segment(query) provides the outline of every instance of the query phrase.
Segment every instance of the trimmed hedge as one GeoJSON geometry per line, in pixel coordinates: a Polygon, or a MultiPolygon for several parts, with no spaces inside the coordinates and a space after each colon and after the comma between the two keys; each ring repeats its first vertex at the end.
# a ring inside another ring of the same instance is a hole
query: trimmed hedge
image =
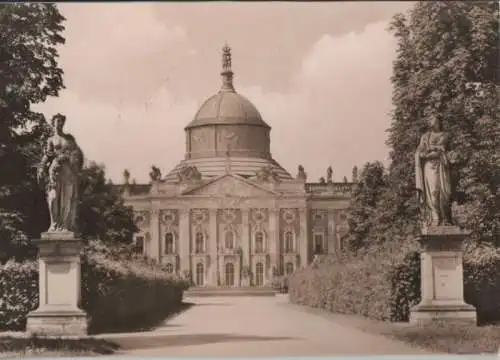
{"type": "MultiPolygon", "coordinates": [[[[412,244],[402,249],[377,247],[358,255],[328,256],[316,259],[311,265],[295,272],[290,279],[289,284],[290,300],[294,303],[320,308],[339,313],[360,315],[381,321],[408,321],[410,308],[420,302],[420,258],[418,249],[412,244]]],[[[500,251],[488,245],[467,245],[464,256],[464,288],[465,300],[476,307],[480,324],[500,320],[500,251]]]]}
{"type": "MultiPolygon", "coordinates": [[[[183,293],[187,286],[186,281],[167,273],[163,266],[136,256],[126,249],[111,249],[98,242],[92,242],[82,250],[82,295],[80,307],[89,315],[89,331],[94,332],[108,330],[110,325],[123,328],[134,326],[139,326],[141,322],[159,318],[181,307],[183,293]]],[[[27,314],[38,307],[38,266],[36,262],[28,262],[22,263],[8,262],[0,267],[0,330],[21,330],[25,328],[27,314]]]]}

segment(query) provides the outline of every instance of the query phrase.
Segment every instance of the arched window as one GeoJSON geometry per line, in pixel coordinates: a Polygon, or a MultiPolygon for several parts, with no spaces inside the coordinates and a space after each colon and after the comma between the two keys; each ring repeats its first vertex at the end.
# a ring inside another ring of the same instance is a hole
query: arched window
{"type": "Polygon", "coordinates": [[[294,266],[293,263],[289,262],[286,265],[285,269],[286,273],[286,275],[290,275],[292,274],[294,270],[294,266]]]}
{"type": "Polygon", "coordinates": [[[231,231],[227,231],[225,234],[225,248],[228,249],[233,249],[234,247],[234,233],[231,231]]]}
{"type": "Polygon", "coordinates": [[[286,231],[285,234],[285,251],[286,253],[293,252],[293,233],[290,231],[286,231]]]}
{"type": "Polygon", "coordinates": [[[264,244],[263,233],[259,231],[255,235],[255,251],[256,253],[260,253],[264,252],[264,244]]]}
{"type": "Polygon", "coordinates": [[[256,271],[255,284],[256,286],[260,286],[264,285],[264,267],[263,263],[260,262],[256,264],[256,271]]]}
{"type": "Polygon", "coordinates": [[[235,274],[234,267],[233,263],[227,263],[225,266],[225,285],[228,286],[234,286],[235,284],[235,274]]]}
{"type": "Polygon", "coordinates": [[[201,232],[197,232],[195,236],[195,252],[198,253],[203,253],[204,251],[204,242],[203,235],[201,232]]]}
{"type": "Polygon", "coordinates": [[[165,235],[165,254],[173,254],[174,252],[174,237],[172,233],[170,232],[165,235]]]}
{"type": "Polygon", "coordinates": [[[174,271],[174,267],[172,263],[167,263],[166,265],[166,269],[167,273],[173,273],[174,271]]]}
{"type": "Polygon", "coordinates": [[[196,282],[196,286],[203,286],[204,284],[204,267],[203,263],[198,263],[196,266],[196,278],[195,276],[196,282]]]}

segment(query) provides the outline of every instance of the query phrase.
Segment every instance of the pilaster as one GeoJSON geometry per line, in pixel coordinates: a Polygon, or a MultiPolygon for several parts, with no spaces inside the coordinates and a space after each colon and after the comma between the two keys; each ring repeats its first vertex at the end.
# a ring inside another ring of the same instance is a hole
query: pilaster
{"type": "Polygon", "coordinates": [[[306,266],[310,261],[310,251],[309,230],[308,232],[309,226],[308,222],[309,214],[307,208],[299,208],[299,221],[300,225],[299,230],[299,246],[300,262],[300,266],[306,266]]]}
{"type": "Polygon", "coordinates": [[[242,248],[243,252],[242,257],[242,267],[250,267],[250,240],[251,242],[250,236],[249,213],[249,209],[243,208],[241,209],[242,223],[242,248]]]}
{"type": "Polygon", "coordinates": [[[210,262],[208,272],[208,286],[217,286],[217,275],[218,270],[217,266],[218,246],[218,234],[217,213],[217,209],[213,208],[209,210],[209,237],[207,240],[207,251],[210,256],[210,262]]]}
{"type": "Polygon", "coordinates": [[[280,252],[279,231],[280,233],[279,224],[279,209],[273,208],[269,208],[269,249],[271,261],[270,260],[271,265],[268,274],[268,278],[272,278],[272,270],[275,266],[278,271],[279,269],[279,258],[280,252]]]}
{"type": "Polygon", "coordinates": [[[159,261],[161,256],[160,251],[160,243],[161,239],[160,228],[159,213],[159,209],[155,207],[151,210],[150,227],[150,240],[149,244],[144,246],[148,246],[148,254],[150,257],[159,261]]]}
{"type": "Polygon", "coordinates": [[[179,209],[179,240],[178,244],[179,246],[180,268],[181,275],[184,275],[186,272],[191,270],[190,257],[190,240],[191,236],[190,231],[190,213],[189,209],[179,209]]]}

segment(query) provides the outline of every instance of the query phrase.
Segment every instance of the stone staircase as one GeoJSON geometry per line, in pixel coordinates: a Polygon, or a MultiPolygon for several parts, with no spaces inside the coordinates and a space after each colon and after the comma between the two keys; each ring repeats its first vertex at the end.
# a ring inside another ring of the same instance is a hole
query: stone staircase
{"type": "Polygon", "coordinates": [[[192,287],[185,292],[183,296],[188,297],[225,296],[276,296],[276,292],[273,288],[269,287],[192,287]]]}

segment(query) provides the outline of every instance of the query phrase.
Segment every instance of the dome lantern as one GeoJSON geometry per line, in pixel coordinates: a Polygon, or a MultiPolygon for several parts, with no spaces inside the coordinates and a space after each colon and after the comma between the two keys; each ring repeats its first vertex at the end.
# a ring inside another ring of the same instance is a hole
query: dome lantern
{"type": "Polygon", "coordinates": [[[222,70],[221,74],[222,78],[222,86],[220,91],[226,91],[235,92],[233,81],[233,73],[231,67],[231,49],[227,44],[223,47],[222,62],[222,70]]]}

